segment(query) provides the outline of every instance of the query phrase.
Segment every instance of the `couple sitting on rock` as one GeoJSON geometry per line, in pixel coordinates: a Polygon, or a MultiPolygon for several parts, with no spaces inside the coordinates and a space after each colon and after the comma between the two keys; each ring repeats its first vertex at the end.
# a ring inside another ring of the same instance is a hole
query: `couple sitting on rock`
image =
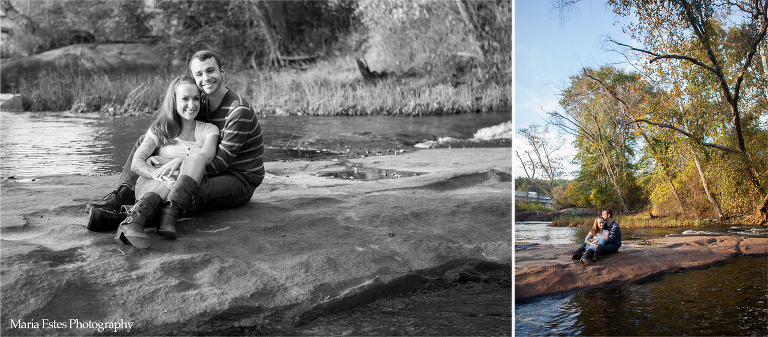
{"type": "Polygon", "coordinates": [[[589,264],[590,262],[597,262],[597,256],[617,252],[621,244],[621,231],[617,222],[612,219],[612,210],[606,209],[602,211],[602,216],[595,219],[592,228],[583,241],[579,249],[573,253],[573,259],[579,259],[582,264],[589,264]]]}
{"type": "Polygon", "coordinates": [[[263,141],[261,128],[255,113],[248,102],[239,95],[224,86],[224,69],[218,55],[209,51],[199,51],[193,55],[188,65],[192,76],[185,75],[172,80],[156,118],[146,133],[135,144],[119,179],[119,187],[98,202],[88,204],[89,218],[87,229],[94,231],[109,231],[117,229],[115,239],[118,243],[131,244],[143,250],[151,244],[151,238],[143,230],[149,225],[156,226],[159,233],[170,239],[176,239],[176,223],[178,218],[199,210],[220,209],[243,206],[248,202],[265,176],[263,161],[263,141]],[[121,213],[122,205],[134,205],[125,213],[121,213]]]}

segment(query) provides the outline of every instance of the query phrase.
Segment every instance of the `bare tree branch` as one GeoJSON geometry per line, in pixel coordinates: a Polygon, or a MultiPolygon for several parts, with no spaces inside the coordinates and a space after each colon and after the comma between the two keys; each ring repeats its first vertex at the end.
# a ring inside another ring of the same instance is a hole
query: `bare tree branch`
{"type": "Polygon", "coordinates": [[[695,58],[683,55],[670,54],[666,55],[659,54],[646,50],[638,48],[610,39],[610,41],[616,44],[627,48],[631,50],[654,56],[649,62],[652,63],[655,61],[662,59],[678,59],[685,60],[702,67],[715,74],[719,74],[718,70],[707,65],[701,61],[695,58]]]}

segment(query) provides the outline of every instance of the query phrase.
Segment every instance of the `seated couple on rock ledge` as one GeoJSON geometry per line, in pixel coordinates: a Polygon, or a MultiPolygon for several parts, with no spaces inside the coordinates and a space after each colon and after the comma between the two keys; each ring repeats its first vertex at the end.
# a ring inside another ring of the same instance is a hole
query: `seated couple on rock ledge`
{"type": "Polygon", "coordinates": [[[199,51],[192,56],[188,64],[192,76],[185,75],[172,80],[156,118],[147,132],[137,140],[120,175],[118,187],[101,200],[88,205],[89,219],[87,229],[93,231],[111,231],[117,229],[116,242],[144,249],[150,245],[151,237],[144,232],[145,227],[154,226],[165,237],[172,240],[177,237],[176,224],[178,218],[201,210],[222,209],[243,206],[249,201],[264,177],[262,130],[255,113],[248,102],[239,95],[224,86],[224,68],[218,56],[211,51],[199,51]],[[124,205],[133,205],[126,213],[120,213],[124,205]]]}
{"type": "Polygon", "coordinates": [[[602,216],[595,219],[592,228],[586,236],[578,250],[573,252],[572,258],[580,260],[581,263],[588,264],[591,262],[597,262],[597,256],[617,252],[621,244],[621,231],[617,222],[612,219],[612,210],[606,209],[602,211],[602,216]]]}

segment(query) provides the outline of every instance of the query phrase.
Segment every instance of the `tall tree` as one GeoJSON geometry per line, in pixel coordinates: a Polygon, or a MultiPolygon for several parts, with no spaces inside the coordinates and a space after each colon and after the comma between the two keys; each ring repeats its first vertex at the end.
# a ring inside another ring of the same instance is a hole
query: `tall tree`
{"type": "Polygon", "coordinates": [[[526,140],[530,148],[521,156],[516,150],[515,153],[522,163],[522,167],[527,177],[542,191],[553,200],[557,205],[561,202],[555,197],[554,188],[554,184],[556,180],[562,178],[564,171],[563,158],[555,153],[561,148],[562,142],[561,137],[549,138],[548,127],[534,124],[518,130],[518,134],[522,135],[526,140]],[[537,169],[542,172],[543,184],[536,179],[536,175],[537,169]]]}
{"type": "MultiPolygon", "coordinates": [[[[623,108],[611,96],[604,93],[605,89],[584,73],[579,76],[572,76],[570,86],[561,93],[560,104],[565,112],[548,112],[551,124],[558,126],[560,129],[577,137],[577,145],[582,156],[593,155],[597,157],[624,213],[628,213],[630,209],[630,192],[633,188],[632,184],[633,180],[631,157],[634,153],[635,138],[631,131],[624,114],[618,112],[623,108]]],[[[612,77],[614,81],[621,82],[633,81],[637,78],[633,75],[628,75],[611,68],[603,68],[591,76],[606,77],[612,77]]]]}
{"type": "MultiPolygon", "coordinates": [[[[630,101],[631,96],[622,98],[618,92],[619,88],[611,88],[602,80],[592,75],[590,70],[584,69],[583,72],[584,76],[593,80],[603,88],[603,92],[610,97],[620,103],[621,110],[617,111],[622,114],[625,119],[629,120],[631,115],[640,109],[641,105],[638,100],[630,101]]],[[[661,155],[654,145],[655,145],[649,138],[645,131],[637,124],[634,131],[642,136],[651,152],[652,156],[661,167],[661,171],[664,178],[671,188],[676,201],[681,211],[685,212],[685,208],[682,202],[677,189],[674,184],[669,163],[663,159],[661,155]]],[[[646,97],[649,93],[643,91],[647,88],[637,81],[641,88],[640,93],[634,92],[639,95],[641,100],[646,97]]],[[[626,83],[621,87],[627,91],[631,91],[634,83],[626,83]]]]}
{"type": "MultiPolygon", "coordinates": [[[[757,154],[766,144],[755,145],[750,148],[745,133],[749,132],[751,122],[743,119],[745,113],[744,98],[754,94],[748,87],[758,49],[765,41],[768,24],[766,9],[768,0],[721,1],[707,0],[607,0],[618,14],[635,16],[636,21],[634,33],[644,46],[638,47],[616,41],[612,42],[647,59],[649,64],[662,64],[668,61],[674,65],[687,64],[705,73],[716,89],[709,94],[719,95],[726,109],[713,112],[714,119],[722,118],[728,120],[729,128],[717,130],[718,137],[708,137],[678,120],[661,120],[650,118],[638,118],[628,123],[641,123],[673,131],[705,147],[716,149],[733,156],[741,169],[741,173],[750,187],[753,200],[759,200],[753,219],[761,225],[767,225],[768,192],[766,188],[766,165],[757,154]],[[724,22],[739,15],[744,20],[722,28],[724,22]],[[664,37],[672,39],[663,44],[657,42],[664,37]],[[680,45],[687,48],[668,48],[680,45]]],[[[567,8],[577,1],[557,0],[556,7],[567,8]]]]}

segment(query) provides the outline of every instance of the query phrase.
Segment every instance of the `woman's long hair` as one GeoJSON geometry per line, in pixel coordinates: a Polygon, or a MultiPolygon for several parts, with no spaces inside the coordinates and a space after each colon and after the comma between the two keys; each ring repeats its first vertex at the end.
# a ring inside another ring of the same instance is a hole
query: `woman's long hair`
{"type": "Polygon", "coordinates": [[[181,130],[181,118],[176,111],[176,95],[175,91],[180,84],[191,84],[197,86],[194,80],[191,76],[183,75],[172,80],[168,87],[162,104],[157,113],[157,117],[150,127],[153,133],[157,135],[159,139],[159,147],[175,143],[174,138],[180,134],[181,130]]]}
{"type": "MultiPolygon", "coordinates": [[[[604,221],[602,218],[598,217],[599,218],[595,218],[592,228],[590,231],[590,234],[591,232],[593,236],[598,234],[597,233],[600,231],[599,224],[600,221],[604,221]]],[[[604,228],[602,229],[605,229],[605,225],[603,226],[604,228]]]]}

